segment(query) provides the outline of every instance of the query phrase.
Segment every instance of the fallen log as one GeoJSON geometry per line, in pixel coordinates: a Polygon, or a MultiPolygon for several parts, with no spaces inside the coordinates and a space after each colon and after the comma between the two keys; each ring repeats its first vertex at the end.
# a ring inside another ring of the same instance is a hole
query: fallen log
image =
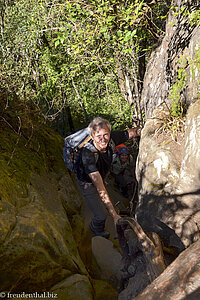
{"type": "Polygon", "coordinates": [[[147,236],[141,227],[135,219],[130,217],[126,217],[118,220],[117,227],[118,236],[120,245],[123,252],[123,257],[129,257],[134,256],[135,249],[137,248],[141,250],[144,256],[146,263],[148,277],[150,282],[151,282],[161,274],[165,268],[165,265],[163,256],[162,247],[158,235],[152,232],[151,239],[147,236]],[[134,232],[135,236],[132,236],[134,232]]]}
{"type": "Polygon", "coordinates": [[[162,274],[158,277],[149,285],[145,289],[145,290],[136,297],[131,299],[138,300],[187,300],[196,300],[200,299],[200,240],[199,240],[184,251],[177,257],[175,261],[168,266],[162,274]]]}

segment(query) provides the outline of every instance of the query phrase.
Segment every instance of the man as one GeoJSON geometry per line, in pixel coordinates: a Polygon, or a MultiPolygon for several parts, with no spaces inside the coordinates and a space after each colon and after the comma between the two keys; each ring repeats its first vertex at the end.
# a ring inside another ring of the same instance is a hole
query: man
{"type": "Polygon", "coordinates": [[[114,177],[115,178],[115,182],[117,185],[120,191],[124,196],[130,200],[132,199],[134,189],[136,182],[136,180],[134,170],[134,163],[133,158],[129,151],[128,147],[122,144],[119,145],[115,147],[115,152],[113,155],[113,159],[111,169],[111,173],[114,177]]]}
{"type": "Polygon", "coordinates": [[[87,204],[94,215],[90,224],[90,228],[96,235],[106,237],[104,238],[109,238],[109,233],[104,229],[107,214],[106,209],[113,219],[115,225],[120,217],[116,212],[107,192],[103,181],[111,166],[113,151],[111,145],[111,140],[116,145],[126,142],[128,140],[140,135],[139,129],[133,128],[123,131],[117,131],[111,132],[111,124],[106,120],[98,117],[91,122],[88,127],[89,132],[92,138],[92,142],[97,151],[97,162],[93,152],[86,148],[82,148],[80,167],[77,174],[77,182],[84,198],[87,204]]]}

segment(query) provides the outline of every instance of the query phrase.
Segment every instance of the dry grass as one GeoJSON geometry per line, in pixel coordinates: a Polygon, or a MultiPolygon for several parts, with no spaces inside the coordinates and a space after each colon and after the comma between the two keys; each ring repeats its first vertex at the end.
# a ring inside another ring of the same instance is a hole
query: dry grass
{"type": "Polygon", "coordinates": [[[184,141],[185,121],[185,117],[172,117],[169,111],[164,111],[164,110],[159,112],[154,121],[155,137],[156,138],[158,143],[164,145],[169,148],[171,152],[174,156],[178,164],[181,165],[184,148],[184,141]]]}
{"type": "Polygon", "coordinates": [[[185,125],[185,117],[175,117],[171,115],[168,111],[162,111],[156,120],[155,128],[155,136],[157,137],[160,135],[168,136],[168,138],[178,143],[178,141],[180,138],[182,139],[184,135],[185,125]]]}

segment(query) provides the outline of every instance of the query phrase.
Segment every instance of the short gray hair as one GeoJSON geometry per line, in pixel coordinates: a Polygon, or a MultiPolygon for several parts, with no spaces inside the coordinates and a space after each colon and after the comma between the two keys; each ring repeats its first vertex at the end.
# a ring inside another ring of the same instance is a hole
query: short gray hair
{"type": "Polygon", "coordinates": [[[92,131],[96,131],[107,126],[110,132],[111,132],[111,125],[108,120],[104,119],[100,117],[97,117],[91,121],[88,127],[88,131],[91,136],[93,136],[92,133],[92,131]]]}

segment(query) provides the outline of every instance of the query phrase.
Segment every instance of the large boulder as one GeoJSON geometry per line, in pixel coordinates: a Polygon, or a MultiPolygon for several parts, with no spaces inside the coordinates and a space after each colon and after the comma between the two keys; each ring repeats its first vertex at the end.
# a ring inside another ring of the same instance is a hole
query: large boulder
{"type": "MultiPolygon", "coordinates": [[[[1,288],[8,289],[12,283],[12,289],[20,291],[23,287],[25,291],[30,291],[34,289],[38,291],[49,288],[52,284],[74,273],[86,274],[87,273],[78,253],[75,241],[74,241],[72,229],[67,217],[57,190],[56,191],[57,183],[54,175],[44,174],[38,178],[32,178],[30,187],[27,186],[27,191],[29,195],[30,202],[19,208],[12,207],[12,211],[9,206],[8,209],[4,208],[4,216],[12,216],[13,223],[9,224],[10,228],[2,242],[1,251],[1,288]]],[[[1,227],[3,233],[7,226],[6,222],[2,222],[1,227]]],[[[6,201],[1,202],[6,204],[6,201]]]]}
{"type": "Polygon", "coordinates": [[[136,216],[145,230],[161,233],[166,225],[176,233],[176,238],[165,237],[169,246],[178,246],[180,252],[183,248],[183,244],[188,246],[198,239],[199,205],[199,126],[199,117],[200,113],[199,106],[199,50],[200,34],[198,23],[193,16],[198,13],[197,9],[199,1],[185,1],[175,0],[174,8],[170,10],[167,22],[165,35],[160,45],[152,54],[146,70],[142,94],[142,100],[146,117],[146,122],[142,134],[136,170],[139,187],[139,201],[136,212],[136,216]],[[184,138],[182,133],[177,134],[181,123],[183,128],[184,119],[179,119],[176,123],[172,124],[179,113],[178,103],[182,103],[182,109],[187,111],[187,117],[184,138]],[[181,239],[178,244],[177,237],[181,239]],[[170,129],[170,121],[172,125],[170,129]]]}
{"type": "MultiPolygon", "coordinates": [[[[161,112],[158,110],[154,110],[154,118],[148,120],[143,131],[141,140],[136,172],[139,185],[139,200],[136,212],[137,218],[146,229],[151,228],[150,224],[152,217],[149,217],[147,212],[161,221],[175,231],[177,235],[186,246],[188,246],[199,238],[199,230],[198,225],[200,221],[200,214],[199,216],[200,204],[199,178],[200,170],[199,162],[200,136],[200,100],[195,101],[188,110],[185,128],[185,135],[182,147],[169,136],[164,139],[160,140],[156,132],[159,123],[157,121],[161,112]],[[175,158],[178,154],[179,159],[175,158]]],[[[174,241],[170,240],[168,246],[175,246],[174,241]]]]}
{"type": "Polygon", "coordinates": [[[94,280],[94,279],[90,282],[89,278],[87,276],[83,275],[76,274],[69,277],[51,288],[51,292],[54,296],[55,294],[59,300],[93,300],[93,299],[98,300],[117,300],[117,291],[114,290],[109,284],[104,281],[98,280],[94,280]]]}
{"type": "Polygon", "coordinates": [[[115,289],[119,289],[120,287],[121,275],[122,275],[121,270],[121,261],[122,257],[120,252],[119,254],[119,250],[111,241],[104,238],[102,237],[96,236],[92,238],[92,252],[99,268],[100,269],[101,279],[106,281],[112,285],[115,289]]]}
{"type": "Polygon", "coordinates": [[[81,201],[80,197],[66,169],[62,160],[62,150],[63,142],[61,137],[45,126],[31,138],[29,144],[23,135],[18,136],[10,130],[1,130],[1,146],[3,150],[1,158],[1,167],[0,171],[1,175],[0,208],[0,241],[1,245],[0,256],[0,272],[1,290],[22,291],[42,291],[47,289],[57,282],[65,278],[74,274],[81,274],[87,276],[87,272],[78,252],[69,220],[80,211],[81,201]]]}

